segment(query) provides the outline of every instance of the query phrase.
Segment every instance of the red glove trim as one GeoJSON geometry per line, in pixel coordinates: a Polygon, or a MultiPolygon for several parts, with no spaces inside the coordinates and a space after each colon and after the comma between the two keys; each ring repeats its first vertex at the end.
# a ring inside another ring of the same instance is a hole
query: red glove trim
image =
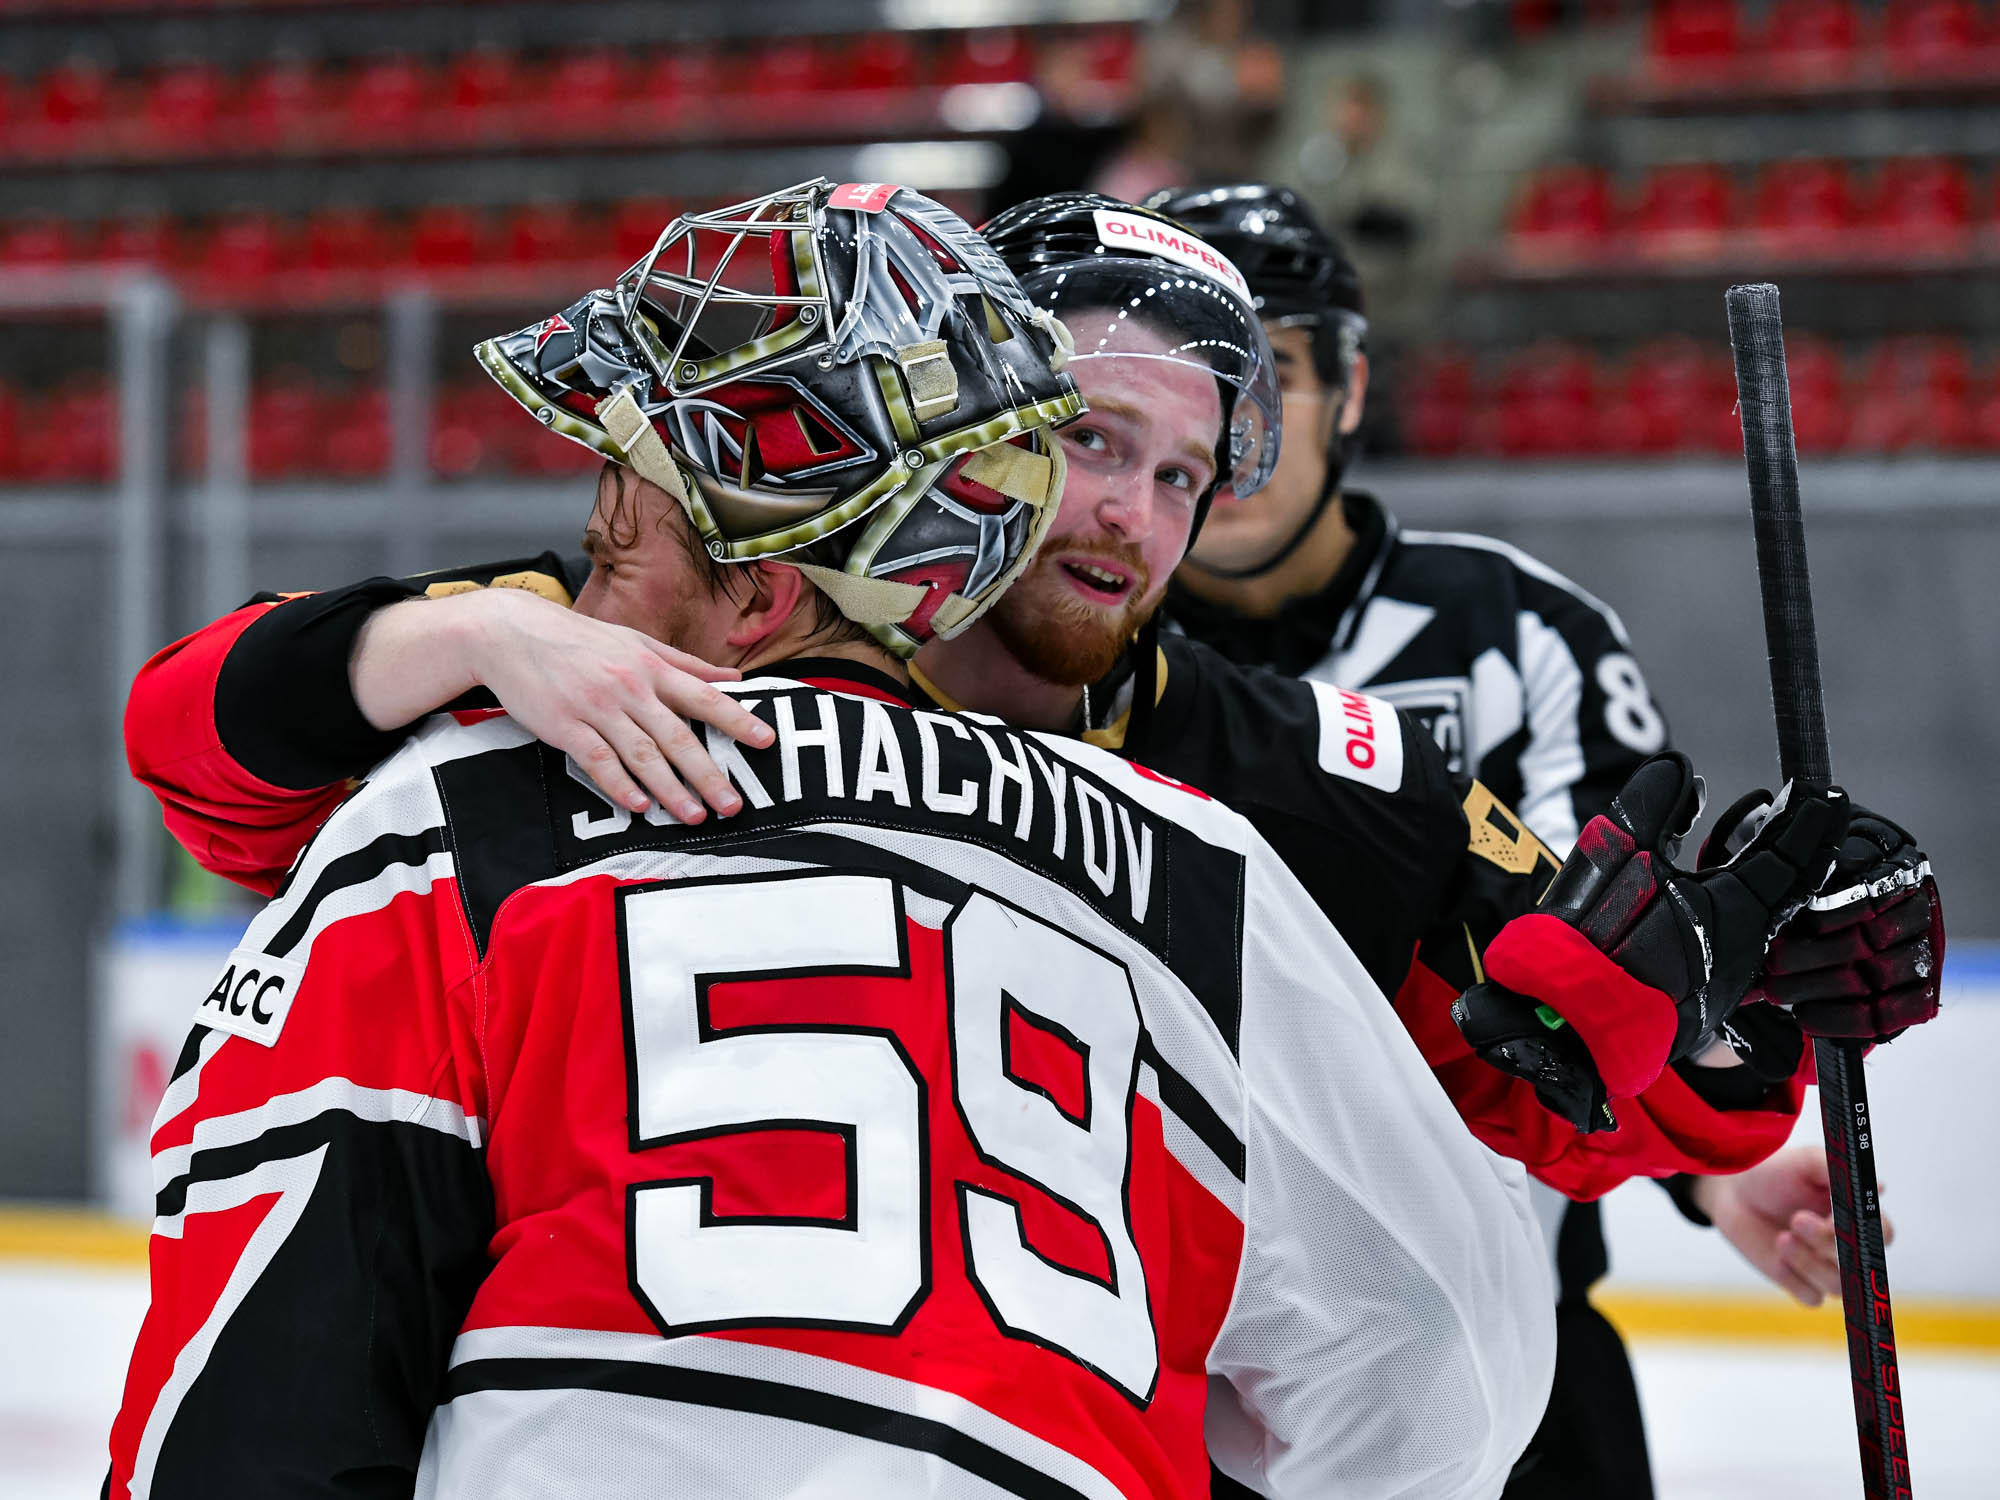
{"type": "Polygon", "coordinates": [[[1673,1000],[1663,992],[1634,978],[1571,926],[1551,914],[1534,911],[1508,922],[1484,952],[1487,978],[1555,1009],[1576,1031],[1589,1050],[1611,1098],[1631,1098],[1641,1093],[1661,1075],[1677,1031],[1678,1017],[1673,1000]]]}

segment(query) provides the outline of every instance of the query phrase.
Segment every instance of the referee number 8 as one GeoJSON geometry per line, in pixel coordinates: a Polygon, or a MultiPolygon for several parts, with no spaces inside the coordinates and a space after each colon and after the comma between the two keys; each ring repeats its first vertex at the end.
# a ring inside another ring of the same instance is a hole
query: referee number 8
{"type": "Polygon", "coordinates": [[[1607,728],[1620,743],[1641,754],[1651,754],[1663,748],[1665,737],[1664,721],[1651,699],[1639,667],[1633,657],[1625,653],[1611,653],[1599,658],[1595,673],[1597,684],[1605,696],[1604,716],[1607,728]]]}

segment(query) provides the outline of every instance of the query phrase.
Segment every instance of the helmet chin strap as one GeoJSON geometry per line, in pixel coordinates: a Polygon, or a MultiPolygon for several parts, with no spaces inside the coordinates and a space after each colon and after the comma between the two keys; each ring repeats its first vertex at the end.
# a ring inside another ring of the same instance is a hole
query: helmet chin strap
{"type": "Polygon", "coordinates": [[[1230,569],[1213,566],[1193,557],[1191,545],[1187,562],[1209,576],[1222,580],[1241,581],[1263,576],[1284,564],[1306,540],[1330,506],[1340,498],[1340,485],[1344,469],[1342,448],[1345,441],[1337,441],[1329,455],[1326,472],[1319,494],[1307,515],[1278,549],[1261,561],[1248,567],[1230,569]]]}

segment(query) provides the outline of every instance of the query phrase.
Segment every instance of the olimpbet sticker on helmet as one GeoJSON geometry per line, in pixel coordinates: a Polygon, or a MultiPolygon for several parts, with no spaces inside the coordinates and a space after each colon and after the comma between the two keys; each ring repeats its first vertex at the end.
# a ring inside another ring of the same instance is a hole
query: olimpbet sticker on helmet
{"type": "Polygon", "coordinates": [[[1252,300],[1247,280],[1227,257],[1191,234],[1178,234],[1156,219],[1138,214],[1099,209],[1092,211],[1099,241],[1108,248],[1158,257],[1183,265],[1224,284],[1248,305],[1252,300]]]}

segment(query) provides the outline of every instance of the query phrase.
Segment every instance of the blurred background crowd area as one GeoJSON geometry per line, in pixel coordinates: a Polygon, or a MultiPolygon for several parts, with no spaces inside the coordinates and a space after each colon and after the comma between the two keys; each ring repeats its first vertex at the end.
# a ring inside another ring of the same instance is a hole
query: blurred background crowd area
{"type": "Polygon", "coordinates": [[[2000,8],[1991,0],[1516,0],[711,0],[513,4],[10,0],[0,78],[0,487],[104,483],[118,468],[117,383],[102,288],[134,267],[158,273],[176,298],[172,467],[195,476],[207,466],[199,336],[204,318],[237,318],[248,336],[247,472],[252,480],[380,478],[397,463],[393,403],[423,401],[421,463],[438,478],[548,473],[587,464],[587,455],[540,441],[462,355],[476,336],[541,315],[639,258],[672,216],[812,175],[911,182],[976,219],[1032,193],[1088,185],[1132,200],[1161,185],[1258,176],[1298,185],[1345,238],[1365,273],[1375,326],[1368,445],[1374,455],[1543,457],[1734,453],[1725,348],[1687,335],[1715,324],[1713,290],[1743,272],[1784,278],[1802,451],[1827,455],[2000,452],[2000,8]],[[428,307],[426,335],[399,376],[390,306],[415,295],[428,307]]]}

